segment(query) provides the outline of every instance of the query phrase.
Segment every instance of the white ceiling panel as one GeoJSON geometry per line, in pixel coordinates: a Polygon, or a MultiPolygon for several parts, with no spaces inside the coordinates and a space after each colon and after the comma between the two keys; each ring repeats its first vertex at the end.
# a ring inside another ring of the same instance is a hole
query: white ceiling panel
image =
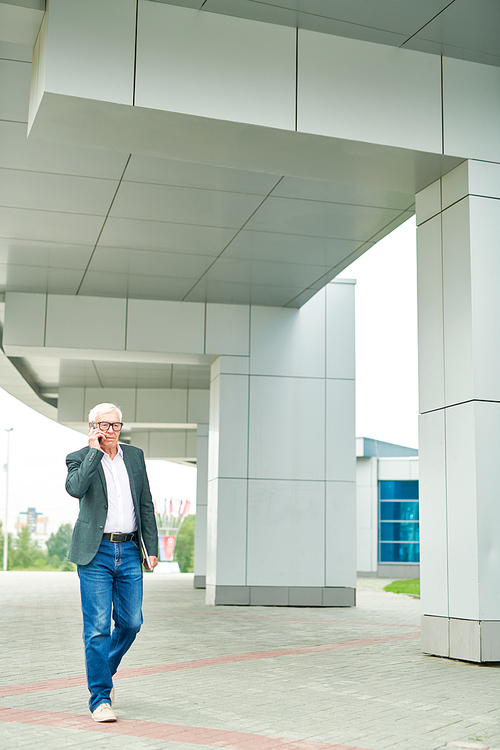
{"type": "Polygon", "coordinates": [[[162,365],[154,364],[144,364],[138,369],[136,375],[137,383],[137,387],[148,388],[172,388],[172,371],[173,365],[169,364],[162,365]]]}
{"type": "Polygon", "coordinates": [[[55,373],[55,366],[59,364],[59,382],[62,387],[89,387],[100,388],[121,387],[125,388],[208,389],[210,384],[210,366],[202,365],[179,365],[152,363],[135,363],[114,361],[60,360],[52,360],[52,358],[35,358],[29,357],[29,363],[31,367],[38,375],[55,373]]]}
{"type": "Polygon", "coordinates": [[[118,180],[122,175],[128,159],[128,155],[100,149],[60,145],[33,139],[27,137],[27,127],[24,123],[0,121],[0,166],[6,168],[103,178],[118,180]]]}
{"type": "Polygon", "coordinates": [[[0,41],[0,58],[3,59],[31,62],[32,58],[32,46],[28,45],[14,43],[10,42],[0,41]]]}
{"type": "Polygon", "coordinates": [[[335,277],[338,272],[334,269],[329,271],[322,276],[318,277],[318,279],[307,288],[316,292],[323,288],[323,287],[335,277]]]}
{"type": "Polygon", "coordinates": [[[307,289],[306,290],[297,295],[286,303],[286,307],[299,308],[311,299],[317,292],[317,290],[307,289]]]}
{"type": "Polygon", "coordinates": [[[172,371],[172,388],[208,389],[210,385],[211,368],[209,366],[175,365],[174,363],[172,371]]]}
{"type": "Polygon", "coordinates": [[[262,195],[267,195],[279,181],[280,177],[275,175],[256,173],[246,171],[165,159],[158,159],[137,155],[132,155],[124,177],[124,181],[130,181],[175,186],[188,187],[262,195]]]}
{"type": "MultiPolygon", "coordinates": [[[[375,3],[371,0],[352,0],[348,3],[343,0],[265,0],[266,5],[290,9],[306,14],[344,21],[348,23],[392,31],[407,35],[412,34],[449,4],[450,0],[421,0],[417,3],[413,2],[401,2],[401,0],[379,0],[375,3]]],[[[232,0],[234,8],[239,4],[236,0],[232,0]]]]}
{"type": "Polygon", "coordinates": [[[292,263],[331,267],[360,245],[359,240],[339,240],[327,238],[288,234],[272,233],[261,231],[242,230],[229,245],[225,251],[223,257],[246,258],[246,259],[267,261],[271,260],[282,263],[292,263]]]}
{"type": "Polygon", "coordinates": [[[396,217],[401,212],[397,210],[339,204],[315,201],[303,201],[292,199],[270,197],[246,225],[245,229],[282,232],[288,232],[305,235],[343,239],[365,240],[370,238],[378,229],[396,217]]]}
{"type": "Polygon", "coordinates": [[[30,63],[0,59],[0,119],[26,123],[28,119],[29,97],[31,74],[31,67],[30,63]]]}
{"type": "Polygon", "coordinates": [[[169,387],[165,385],[166,379],[158,375],[154,379],[150,379],[146,384],[138,381],[143,380],[137,376],[123,373],[117,368],[104,374],[100,369],[99,371],[102,387],[107,388],[134,388],[138,387],[159,388],[166,388],[169,387]]]}
{"type": "Polygon", "coordinates": [[[412,49],[494,65],[500,65],[498,46],[500,4],[497,0],[383,0],[302,0],[194,0],[159,0],[170,4],[201,9],[205,12],[218,13],[356,39],[399,47],[404,46],[412,49]]]}
{"type": "Polygon", "coordinates": [[[5,280],[0,285],[0,292],[11,291],[62,294],[76,294],[81,277],[81,272],[73,270],[8,264],[0,273],[0,279],[5,280]]]}
{"type": "Polygon", "coordinates": [[[141,275],[166,276],[178,278],[186,278],[190,279],[199,277],[204,273],[213,261],[213,257],[198,255],[187,255],[168,253],[154,253],[142,251],[130,252],[130,272],[135,275],[141,275]]]}
{"type": "MultiPolygon", "coordinates": [[[[295,10],[288,8],[279,8],[267,2],[255,2],[252,0],[241,0],[237,3],[232,0],[206,0],[203,6],[204,11],[230,15],[244,18],[293,27],[297,25],[298,14],[295,10]]],[[[164,0],[168,2],[171,0],[164,0]]]]}
{"type": "Polygon", "coordinates": [[[197,278],[190,279],[159,276],[137,275],[102,271],[96,272],[88,271],[80,288],[80,294],[92,296],[127,297],[138,299],[169,300],[181,301],[196,282],[197,278]]]}
{"type": "MultiPolygon", "coordinates": [[[[253,285],[251,291],[251,303],[258,305],[269,305],[269,301],[272,297],[271,287],[263,285],[253,285]]],[[[279,304],[283,306],[287,305],[289,301],[294,299],[297,295],[303,291],[302,289],[290,287],[279,287],[277,291],[276,297],[280,300],[279,304]]]]}
{"type": "Polygon", "coordinates": [[[134,275],[152,275],[191,278],[196,278],[202,275],[213,261],[213,257],[208,256],[144,251],[140,250],[136,251],[127,249],[98,247],[89,266],[89,271],[103,271],[127,273],[134,275]]]}
{"type": "Polygon", "coordinates": [[[283,306],[287,304],[289,300],[293,298],[303,291],[303,287],[299,288],[280,286],[249,284],[211,280],[204,277],[186,297],[186,301],[199,302],[213,302],[231,304],[249,304],[283,306]]]}
{"type": "Polygon", "coordinates": [[[358,185],[348,185],[337,183],[288,177],[284,177],[273,192],[273,197],[283,197],[310,200],[317,200],[336,203],[397,209],[403,210],[413,203],[415,195],[358,185]]]}
{"type": "Polygon", "coordinates": [[[302,12],[297,15],[297,26],[306,30],[349,38],[360,39],[363,41],[399,47],[407,37],[406,35],[382,28],[378,28],[371,26],[355,24],[341,20],[330,18],[309,13],[302,12]]]}
{"type": "Polygon", "coordinates": [[[129,275],[125,273],[107,272],[99,272],[87,272],[82,280],[82,275],[80,280],[81,284],[79,291],[80,295],[111,297],[127,297],[128,291],[129,275]]]}
{"type": "MultiPolygon", "coordinates": [[[[60,361],[60,385],[64,387],[99,387],[102,385],[97,373],[94,361],[84,360],[63,360],[60,361]]],[[[30,357],[30,364],[32,360],[30,357]]]]}
{"type": "Polygon", "coordinates": [[[48,242],[8,239],[0,238],[0,262],[5,263],[9,262],[16,265],[37,266],[45,266],[54,268],[85,269],[92,252],[92,246],[79,245],[57,244],[48,242]]]}
{"type": "Polygon", "coordinates": [[[99,241],[103,246],[156,251],[187,253],[215,256],[219,254],[235,234],[235,230],[221,227],[201,226],[168,222],[145,221],[138,219],[121,219],[109,217],[107,221],[99,241]]]}
{"type": "MultiPolygon", "coordinates": [[[[233,16],[238,16],[268,23],[274,23],[322,33],[348,37],[352,39],[361,39],[366,42],[376,42],[380,44],[389,44],[397,47],[404,42],[408,35],[390,30],[381,26],[371,26],[365,23],[353,23],[342,19],[342,13],[338,17],[327,14],[316,14],[310,11],[309,2],[300,5],[301,10],[297,10],[298,4],[294,2],[288,2],[280,6],[255,0],[207,0],[202,10],[214,13],[222,13],[233,16]]],[[[343,2],[344,7],[353,4],[343,2]]]]}
{"type": "Polygon", "coordinates": [[[207,278],[203,277],[191,290],[183,300],[190,302],[213,302],[231,304],[249,304],[251,300],[251,286],[246,284],[212,281],[208,282],[207,278]]]}
{"type": "Polygon", "coordinates": [[[280,286],[302,288],[309,285],[329,270],[330,267],[287,263],[278,263],[266,261],[255,261],[222,257],[216,261],[206,274],[207,281],[217,281],[236,282],[260,285],[265,284],[280,286]]]}
{"type": "Polygon", "coordinates": [[[73,244],[77,240],[83,244],[95,245],[103,222],[103,217],[58,212],[5,207],[0,207],[0,236],[5,238],[22,239],[29,239],[73,244]]]}
{"type": "Polygon", "coordinates": [[[251,0],[208,0],[203,7],[204,11],[233,15],[254,20],[317,31],[324,33],[397,46],[405,41],[408,35],[378,26],[371,26],[367,24],[354,23],[343,20],[341,13],[338,17],[310,12],[309,5],[307,1],[302,10],[296,10],[297,3],[284,3],[283,6],[251,0]]]}
{"type": "Polygon", "coordinates": [[[499,67],[500,65],[500,55],[493,55],[484,52],[473,50],[465,50],[460,47],[444,44],[437,41],[433,41],[417,36],[412,38],[404,46],[404,48],[426,53],[447,57],[466,60],[472,62],[499,67]]]}
{"type": "Polygon", "coordinates": [[[59,387],[83,387],[96,388],[101,387],[100,381],[95,373],[89,373],[85,378],[77,374],[63,376],[61,372],[59,383],[59,387]]]}
{"type": "Polygon", "coordinates": [[[310,288],[316,291],[321,289],[330,281],[355,260],[372,247],[376,242],[370,241],[360,245],[350,256],[346,256],[342,259],[323,276],[318,278],[315,282],[310,285],[310,288]]]}
{"type": "MultiPolygon", "coordinates": [[[[189,8],[194,9],[200,9],[204,4],[207,0],[166,0],[167,4],[170,4],[176,6],[189,8]]],[[[160,2],[164,2],[164,0],[159,0],[160,2]]],[[[159,1],[157,0],[153,0],[154,2],[159,1]]]]}
{"type": "Polygon", "coordinates": [[[500,3],[496,0],[462,0],[450,4],[443,13],[434,18],[411,39],[404,47],[470,60],[487,64],[500,65],[500,3]],[[435,48],[429,48],[425,42],[435,43],[435,48]]]}
{"type": "Polygon", "coordinates": [[[240,193],[136,183],[122,183],[118,192],[110,214],[114,217],[143,219],[209,226],[239,228],[249,217],[262,201],[261,196],[240,193]]]}
{"type": "Polygon", "coordinates": [[[182,278],[174,278],[163,276],[132,275],[130,278],[129,289],[129,296],[138,299],[171,300],[182,301],[198,279],[182,278]]]}
{"type": "MultiPolygon", "coordinates": [[[[414,216],[414,209],[408,211],[402,212],[396,216],[396,218],[380,229],[368,239],[370,243],[375,243],[382,239],[399,226],[414,216]]],[[[354,258],[348,260],[346,264],[347,265],[353,262],[354,258]]],[[[355,257],[359,257],[359,254],[355,255],[355,257]]]]}
{"type": "Polygon", "coordinates": [[[104,217],[107,213],[118,183],[114,180],[90,178],[31,171],[10,170],[0,169],[0,206],[23,207],[32,209],[96,215],[104,217]]]}
{"type": "Polygon", "coordinates": [[[172,379],[172,364],[132,363],[102,362],[95,362],[95,367],[99,375],[100,381],[103,387],[111,387],[119,382],[121,387],[154,388],[170,388],[172,379]]]}

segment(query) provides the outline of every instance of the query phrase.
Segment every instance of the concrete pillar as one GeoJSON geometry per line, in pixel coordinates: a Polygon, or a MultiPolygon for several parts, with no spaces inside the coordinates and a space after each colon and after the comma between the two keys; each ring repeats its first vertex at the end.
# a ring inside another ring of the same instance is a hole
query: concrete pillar
{"type": "Polygon", "coordinates": [[[251,307],[249,356],[219,357],[212,367],[209,441],[207,563],[207,602],[213,604],[277,605],[294,606],[351,606],[355,604],[356,560],[354,394],[354,285],[350,282],[329,284],[299,310],[251,307]]]}
{"type": "Polygon", "coordinates": [[[208,424],[198,424],[197,433],[197,484],[196,507],[195,537],[194,556],[194,588],[205,588],[206,583],[207,525],[208,455],[208,424]]]}
{"type": "Polygon", "coordinates": [[[374,457],[357,456],[357,479],[356,484],[357,506],[357,570],[359,576],[373,576],[377,575],[378,557],[378,459],[374,457]]]}
{"type": "Polygon", "coordinates": [[[422,628],[422,650],[427,653],[476,662],[500,661],[500,505],[497,492],[500,485],[500,292],[500,163],[467,161],[417,195],[420,405],[420,465],[422,628]]]}

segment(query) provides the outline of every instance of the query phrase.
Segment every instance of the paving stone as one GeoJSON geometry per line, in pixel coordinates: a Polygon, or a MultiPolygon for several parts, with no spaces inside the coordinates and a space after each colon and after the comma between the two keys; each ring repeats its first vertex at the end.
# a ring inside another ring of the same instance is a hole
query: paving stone
{"type": "Polygon", "coordinates": [[[93,723],[87,709],[88,692],[83,680],[84,665],[77,575],[72,573],[10,572],[0,574],[0,750],[41,745],[54,749],[78,748],[134,750],[199,750],[225,746],[237,750],[331,750],[346,746],[370,750],[437,750],[452,742],[481,740],[488,748],[500,747],[500,687],[498,665],[482,666],[426,656],[420,652],[418,633],[420,616],[418,600],[381,591],[374,587],[359,588],[357,608],[206,607],[202,590],[192,589],[192,576],[145,575],[145,624],[116,677],[118,723],[102,728],[93,723]],[[9,709],[18,711],[16,721],[6,721],[9,709]]]}

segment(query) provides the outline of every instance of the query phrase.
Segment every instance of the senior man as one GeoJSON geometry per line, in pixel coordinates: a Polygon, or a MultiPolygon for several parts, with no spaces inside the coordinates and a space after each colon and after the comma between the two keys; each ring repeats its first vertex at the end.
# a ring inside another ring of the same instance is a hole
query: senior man
{"type": "Polygon", "coordinates": [[[124,655],[133,643],[142,623],[143,578],[141,560],[150,570],[156,566],[158,540],[154,509],[142,450],[118,442],[123,423],[121,410],[114,404],[104,403],[96,406],[89,413],[89,431],[88,446],[67,456],[68,473],[66,483],[67,492],[81,501],[79,515],[74,529],[68,557],[77,564],[80,584],[87,680],[90,693],[89,708],[96,722],[117,721],[112,706],[114,696],[113,677],[124,655]],[[111,634],[111,616],[115,623],[111,634]]]}

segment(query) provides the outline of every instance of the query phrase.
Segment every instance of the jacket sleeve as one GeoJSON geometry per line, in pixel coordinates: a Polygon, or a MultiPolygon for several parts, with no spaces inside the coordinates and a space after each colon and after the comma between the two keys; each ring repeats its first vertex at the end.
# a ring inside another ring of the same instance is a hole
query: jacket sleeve
{"type": "Polygon", "coordinates": [[[143,540],[149,555],[158,556],[158,535],[154,508],[145,463],[144,454],[142,454],[143,472],[143,483],[140,500],[141,512],[141,528],[143,540]]]}
{"type": "Polygon", "coordinates": [[[66,482],[66,490],[72,496],[81,499],[85,494],[89,488],[97,472],[98,467],[103,457],[103,453],[95,448],[91,448],[82,458],[81,452],[69,454],[66,459],[68,470],[66,482]]]}

